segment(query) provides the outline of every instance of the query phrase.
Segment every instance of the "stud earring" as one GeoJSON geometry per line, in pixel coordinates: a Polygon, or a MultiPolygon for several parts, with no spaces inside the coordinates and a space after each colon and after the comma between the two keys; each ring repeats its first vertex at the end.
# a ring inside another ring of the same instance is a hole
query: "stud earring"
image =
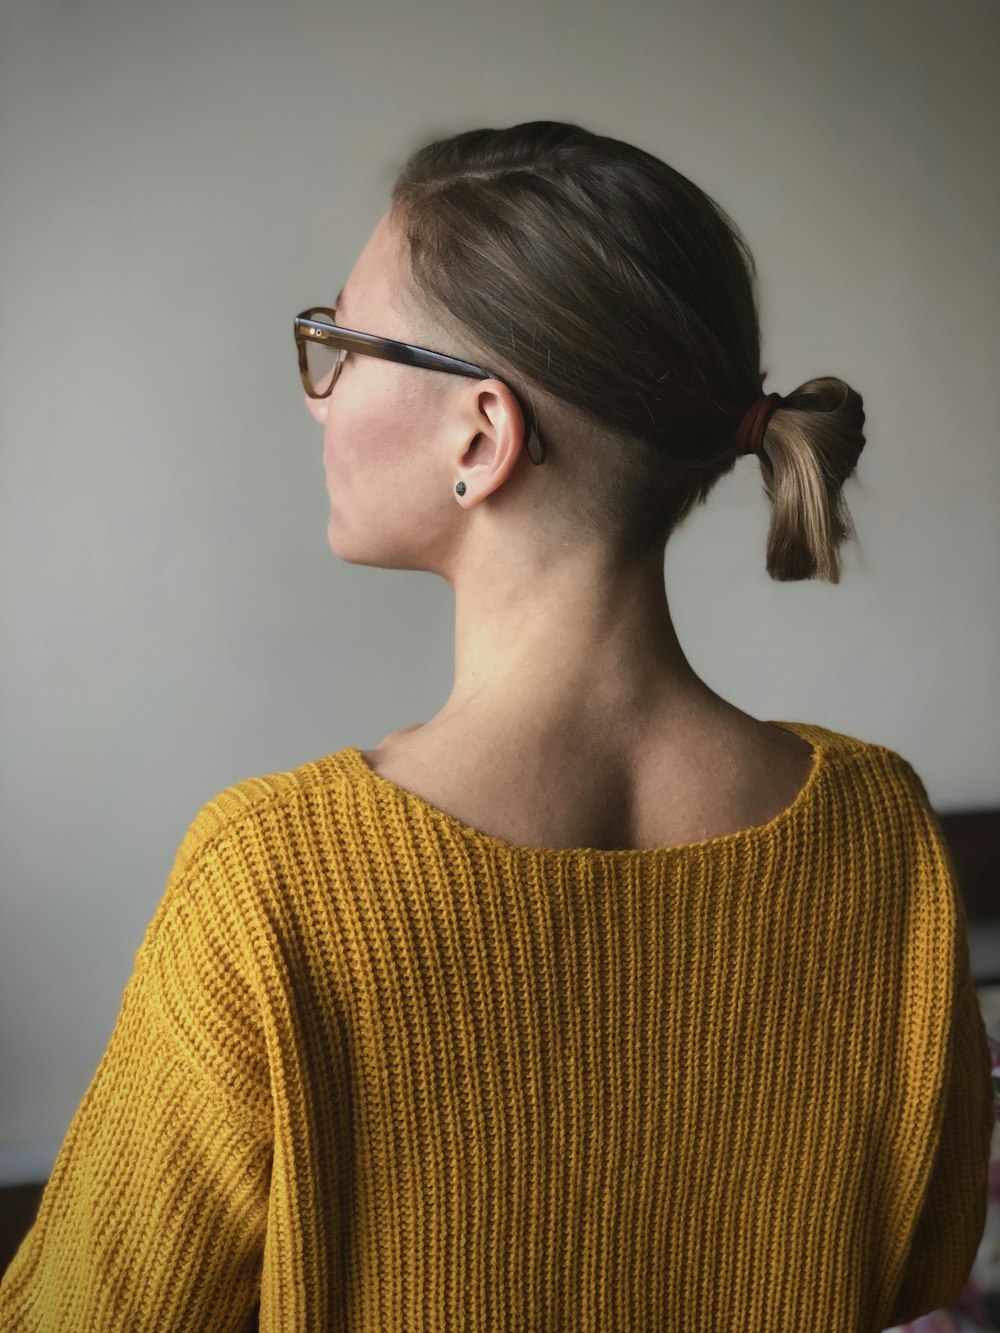
{"type": "Polygon", "coordinates": [[[460,495],[464,495],[466,490],[465,482],[459,481],[456,486],[456,492],[460,495]]]}

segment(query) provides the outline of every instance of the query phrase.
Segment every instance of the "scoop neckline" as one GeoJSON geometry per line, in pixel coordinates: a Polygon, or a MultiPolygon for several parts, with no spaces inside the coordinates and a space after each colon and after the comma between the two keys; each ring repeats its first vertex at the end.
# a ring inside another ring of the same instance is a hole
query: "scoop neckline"
{"type": "Polygon", "coordinates": [[[790,804],[765,823],[696,842],[640,848],[549,847],[512,843],[471,826],[405,787],[373,769],[357,746],[346,747],[339,752],[372,789],[379,790],[472,843],[510,856],[551,858],[565,860],[582,857],[603,859],[609,861],[652,860],[706,852],[711,849],[767,838],[795,818],[812,797],[825,766],[828,747],[818,734],[822,729],[811,724],[783,721],[767,720],[768,725],[792,732],[809,743],[812,750],[812,761],[806,780],[790,804]]]}

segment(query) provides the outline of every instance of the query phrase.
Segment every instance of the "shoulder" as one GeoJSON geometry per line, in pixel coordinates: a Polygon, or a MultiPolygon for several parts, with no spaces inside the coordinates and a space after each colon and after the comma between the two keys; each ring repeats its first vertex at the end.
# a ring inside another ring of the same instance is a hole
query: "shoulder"
{"type": "Polygon", "coordinates": [[[903,814],[924,818],[929,814],[934,815],[933,807],[924,781],[912,762],[899,751],[886,744],[821,728],[833,750],[856,765],[862,764],[866,775],[876,782],[900,808],[903,814]]]}
{"type": "Polygon", "coordinates": [[[315,879],[328,892],[336,882],[349,880],[353,842],[348,790],[352,784],[351,766],[343,749],[291,768],[247,777],[218,790],[195,811],[180,839],[162,894],[139,953],[145,956],[166,930],[195,912],[211,915],[215,920],[270,920],[274,907],[285,910],[310,887],[306,880],[315,879]]]}
{"type": "Polygon", "coordinates": [[[918,854],[940,860],[944,852],[941,826],[922,776],[904,754],[885,743],[836,730],[818,724],[793,722],[779,723],[822,749],[824,788],[860,836],[891,844],[902,859],[918,854]]]}
{"type": "Polygon", "coordinates": [[[822,747],[831,761],[853,763],[863,761],[873,768],[883,770],[885,774],[915,790],[926,792],[920,778],[910,762],[899,752],[878,741],[835,730],[817,723],[795,722],[782,722],[775,725],[791,729],[798,735],[822,747]]]}
{"type": "Polygon", "coordinates": [[[409,735],[423,727],[425,723],[418,723],[402,727],[386,735],[379,743],[375,750],[383,750],[399,738],[405,735],[409,735]]]}
{"type": "Polygon", "coordinates": [[[189,931],[196,921],[218,942],[238,922],[237,934],[248,939],[263,923],[272,923],[315,889],[326,893],[353,880],[350,802],[345,797],[352,783],[351,766],[343,749],[292,768],[243,778],[217,791],[198,808],[183,832],[153,916],[149,922],[136,961],[143,963],[179,931],[189,931]]]}
{"type": "Polygon", "coordinates": [[[266,822],[273,828],[294,817],[304,805],[313,807],[329,793],[344,785],[349,775],[342,749],[315,760],[308,761],[294,768],[247,777],[218,790],[200,806],[189,822],[178,848],[176,870],[221,842],[252,833],[266,822]]]}

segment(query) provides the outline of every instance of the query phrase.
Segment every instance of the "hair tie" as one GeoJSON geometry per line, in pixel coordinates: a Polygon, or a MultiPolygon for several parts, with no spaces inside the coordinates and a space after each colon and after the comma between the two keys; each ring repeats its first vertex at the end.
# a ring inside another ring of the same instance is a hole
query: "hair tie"
{"type": "Polygon", "coordinates": [[[737,454],[742,455],[751,453],[760,454],[767,422],[774,410],[785,401],[780,393],[772,392],[762,397],[750,407],[742,419],[737,432],[737,454]]]}

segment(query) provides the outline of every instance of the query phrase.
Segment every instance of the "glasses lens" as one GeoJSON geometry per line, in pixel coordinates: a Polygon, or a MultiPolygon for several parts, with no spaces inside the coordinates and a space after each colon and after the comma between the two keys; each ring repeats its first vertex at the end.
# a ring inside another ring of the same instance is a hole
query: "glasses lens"
{"type": "MultiPolygon", "coordinates": [[[[323,396],[328,392],[344,355],[343,350],[310,338],[306,340],[306,361],[310,381],[314,395],[323,396]]],[[[324,316],[324,322],[329,322],[329,316],[324,316]]]]}

